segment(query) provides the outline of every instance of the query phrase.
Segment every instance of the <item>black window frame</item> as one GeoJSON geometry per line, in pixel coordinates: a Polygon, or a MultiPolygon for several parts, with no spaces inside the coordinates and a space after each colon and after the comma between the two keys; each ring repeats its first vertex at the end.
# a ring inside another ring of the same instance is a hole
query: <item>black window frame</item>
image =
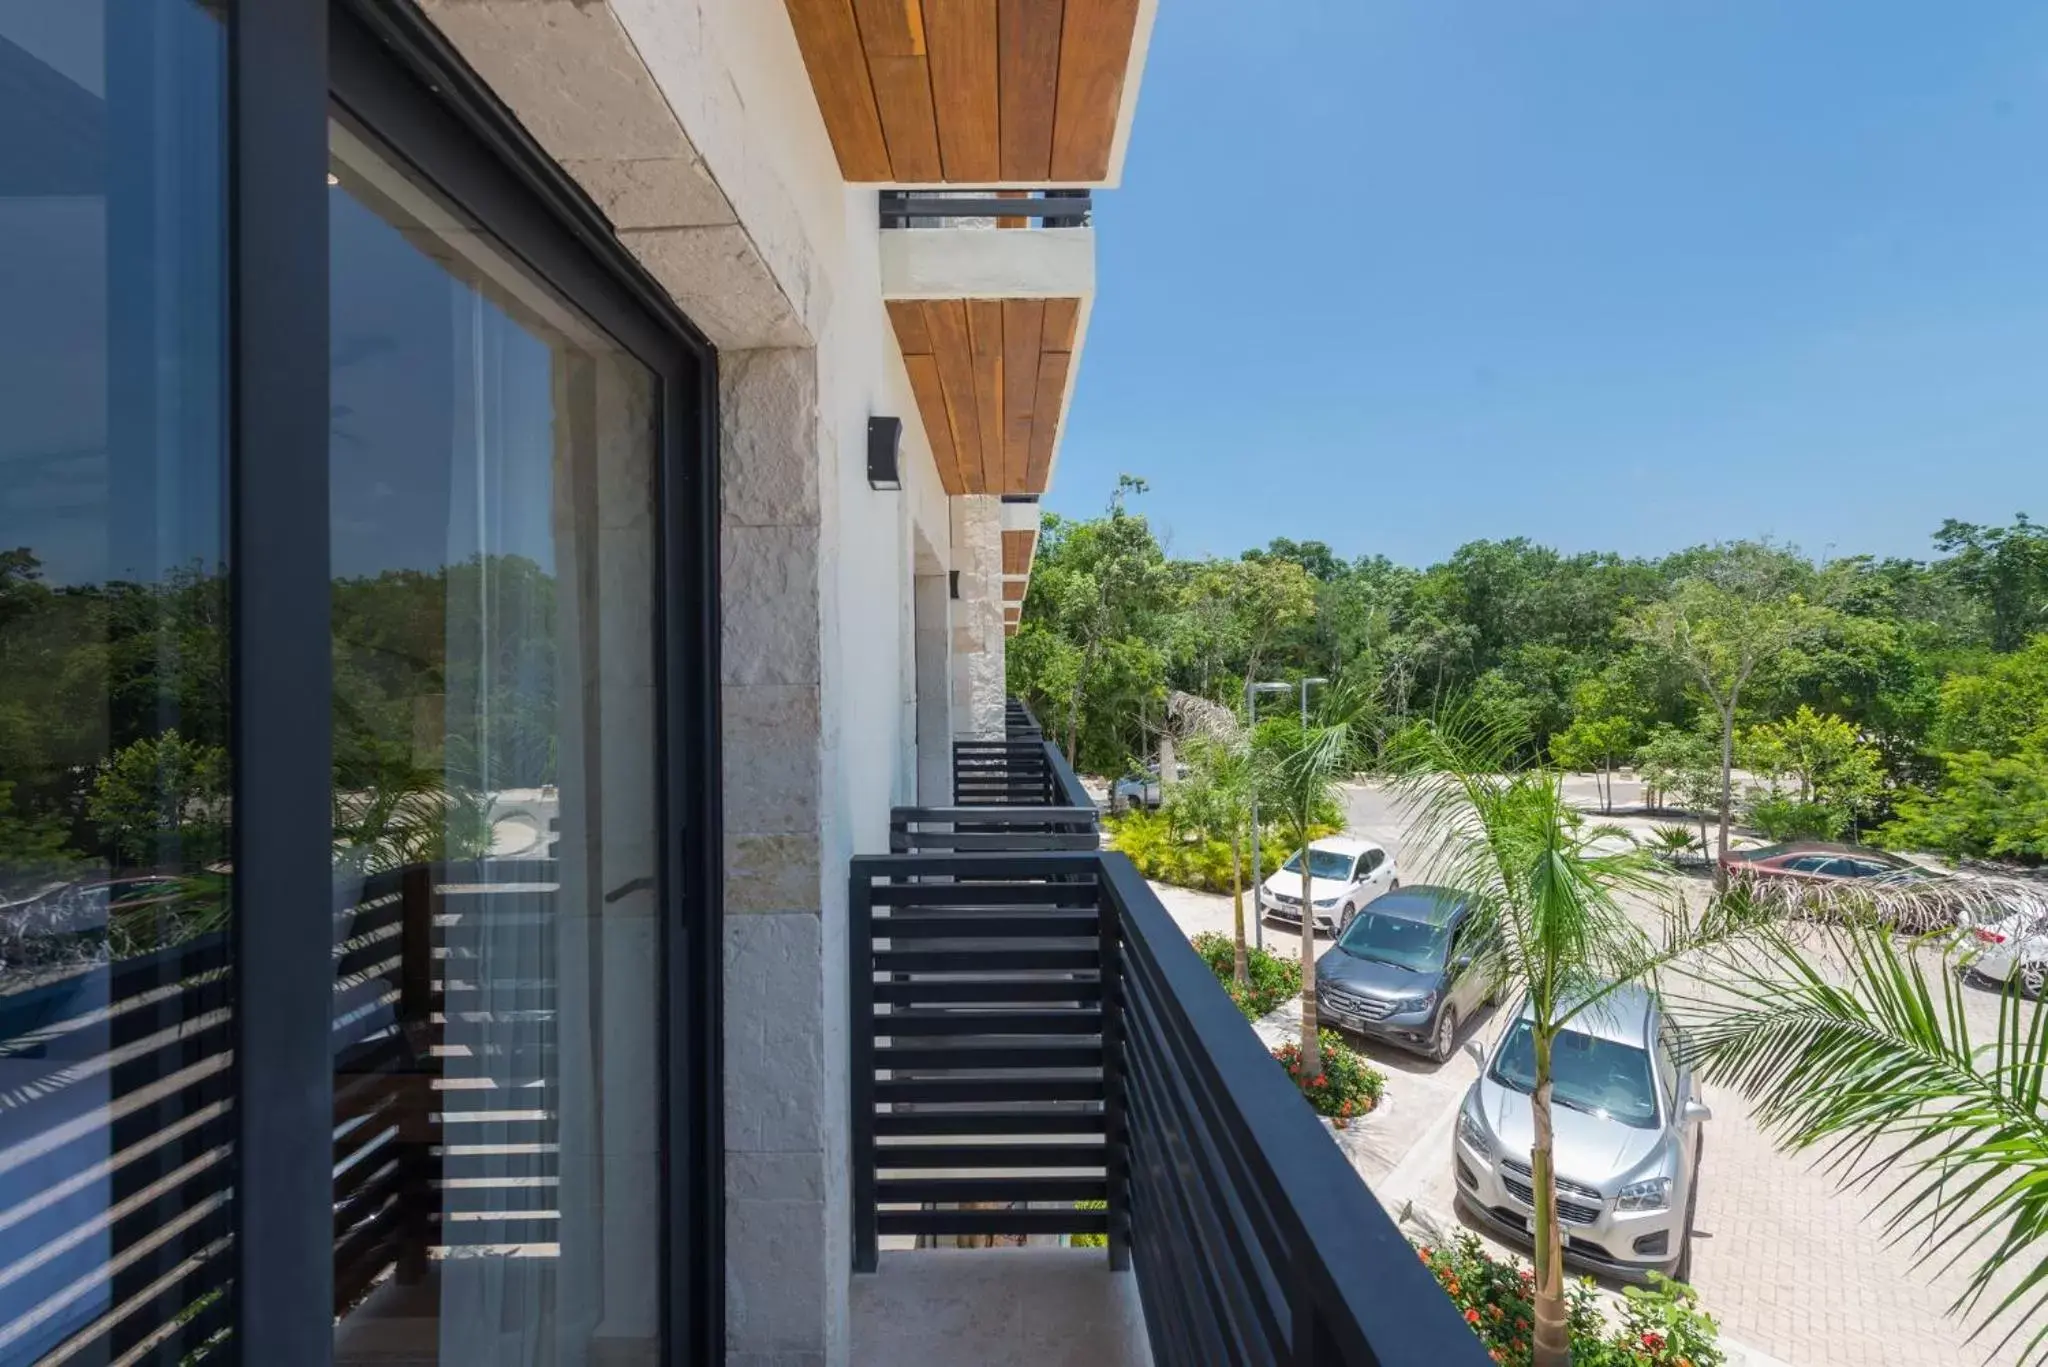
{"type": "Polygon", "coordinates": [[[714,1361],[723,1354],[722,1018],[716,352],[617,239],[609,224],[415,6],[400,0],[235,0],[229,7],[230,554],[235,785],[237,1162],[233,1359],[251,1366],[330,1364],[333,1352],[330,752],[327,133],[331,99],[482,224],[659,377],[662,418],[657,486],[662,622],[658,666],[662,855],[662,1362],[714,1361]]]}

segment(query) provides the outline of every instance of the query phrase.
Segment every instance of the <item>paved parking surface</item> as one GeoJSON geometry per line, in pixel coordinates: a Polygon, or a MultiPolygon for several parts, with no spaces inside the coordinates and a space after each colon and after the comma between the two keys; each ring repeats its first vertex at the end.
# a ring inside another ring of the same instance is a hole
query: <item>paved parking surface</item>
{"type": "MultiPolygon", "coordinates": [[[[1844,1193],[1810,1158],[1780,1153],[1756,1124],[1739,1095],[1710,1088],[1705,1097],[1715,1114],[1706,1131],[1694,1247],[1694,1283],[1728,1338],[1796,1367],[1971,1367],[2018,1362],[2018,1351],[1988,1352],[1995,1335],[1967,1344],[1963,1325],[1942,1313],[1964,1281],[1959,1269],[1935,1278],[1917,1250],[1887,1243],[1868,1194],[1844,1193]]],[[[1456,1106],[1477,1068],[1463,1052],[1441,1067],[1382,1046],[1366,1047],[1389,1077],[1390,1108],[1376,1133],[1342,1138],[1362,1175],[1396,1214],[1408,1202],[1425,1214],[1447,1215],[1452,1207],[1447,1148],[1456,1106]]],[[[1417,860],[1396,804],[1383,791],[1361,786],[1346,790],[1351,830],[1380,841],[1407,864],[1417,860]]],[[[1170,910],[1188,930],[1230,928],[1229,900],[1161,888],[1170,910]]],[[[1995,1026],[1998,999],[1987,991],[1970,991],[1971,1022],[1988,1032],[1995,1026]]],[[[1299,936],[1267,927],[1269,948],[1298,955],[1299,936]]],[[[1466,1036],[1490,1040],[1496,1022],[1482,1019],[1466,1036]]],[[[1421,882],[1427,870],[1403,867],[1403,883],[1421,882]]],[[[1945,1267],[1954,1253],[1946,1249],[1936,1260],[1945,1267]]]]}

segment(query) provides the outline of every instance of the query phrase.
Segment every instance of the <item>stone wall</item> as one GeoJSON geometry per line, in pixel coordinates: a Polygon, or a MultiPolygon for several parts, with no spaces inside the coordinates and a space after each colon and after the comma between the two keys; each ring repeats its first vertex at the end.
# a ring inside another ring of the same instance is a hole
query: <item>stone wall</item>
{"type": "Polygon", "coordinates": [[[972,496],[952,498],[952,564],[958,576],[958,599],[952,604],[953,712],[956,734],[983,738],[1001,736],[1005,730],[1006,662],[1003,625],[1001,547],[1002,505],[998,496],[972,496]]]}

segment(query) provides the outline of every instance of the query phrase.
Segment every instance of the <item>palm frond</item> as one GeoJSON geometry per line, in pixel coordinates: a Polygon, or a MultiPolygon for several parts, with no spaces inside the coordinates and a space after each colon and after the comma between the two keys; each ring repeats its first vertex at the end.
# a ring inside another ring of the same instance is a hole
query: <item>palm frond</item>
{"type": "Polygon", "coordinates": [[[1689,1027],[1685,1053],[1708,1080],[1734,1087],[1750,1098],[1761,1123],[1791,1149],[1817,1149],[1843,1188],[1874,1192],[1888,1238],[1912,1242],[1929,1265],[1974,1258],[1971,1274],[1950,1312],[1978,1319],[1972,1337],[2010,1315],[1999,1349],[2030,1329],[2022,1357],[2034,1363],[2048,1356],[2048,1117],[2041,1104],[2048,1075],[2048,1016],[2042,1003],[2025,1004],[2008,988],[1991,1041],[1973,1039],[1954,959],[1925,941],[1905,942],[1865,919],[1800,935],[1792,931],[1726,946],[1686,970],[1694,989],[1673,1001],[1689,1027]],[[2019,1273],[2013,1286],[1994,1296],[1993,1286],[2008,1268],[2019,1273]]]}

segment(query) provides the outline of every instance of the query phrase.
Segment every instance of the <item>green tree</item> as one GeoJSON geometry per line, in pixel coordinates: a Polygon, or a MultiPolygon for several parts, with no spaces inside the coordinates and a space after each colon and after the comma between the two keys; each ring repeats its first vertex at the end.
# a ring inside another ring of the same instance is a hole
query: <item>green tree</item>
{"type": "Polygon", "coordinates": [[[1643,739],[1643,704],[1625,671],[1611,668],[1600,675],[1581,681],[1572,693],[1573,716],[1569,725],[1549,739],[1550,758],[1564,769],[1594,772],[1600,787],[1603,812],[1614,811],[1613,772],[1643,739]]]}
{"type": "Polygon", "coordinates": [[[1941,566],[1947,575],[1966,589],[1981,605],[1990,622],[1990,642],[1995,651],[2017,650],[2030,635],[2048,629],[2048,526],[2033,523],[2025,513],[2019,513],[2011,527],[1988,527],[1948,519],[1935,534],[1936,545],[1951,557],[1941,566]]]}
{"type": "Polygon", "coordinates": [[[1721,770],[1713,738],[1697,730],[1660,724],[1636,750],[1635,763],[1649,793],[1652,807],[1661,806],[1665,798],[1675,801],[1680,808],[1693,814],[1700,831],[1700,847],[1703,853],[1709,849],[1708,818],[1721,794],[1721,770]]]}
{"type": "Polygon", "coordinates": [[[1775,790],[1777,780],[1791,778],[1797,801],[1826,811],[1838,826],[1850,826],[1871,812],[1884,788],[1881,754],[1841,718],[1822,714],[1803,704],[1791,717],[1750,727],[1744,734],[1742,747],[1746,766],[1769,777],[1775,790]]]}
{"type": "Polygon", "coordinates": [[[185,740],[175,728],[124,746],[101,766],[86,803],[87,814],[109,847],[131,866],[188,866],[225,855],[225,825],[229,783],[227,755],[224,749],[185,740]]]}
{"type": "Polygon", "coordinates": [[[1371,700],[1355,686],[1341,681],[1330,686],[1319,699],[1318,717],[1307,728],[1285,717],[1261,727],[1255,743],[1263,749],[1260,807],[1293,849],[1304,852],[1299,864],[1302,924],[1302,1077],[1309,1080],[1321,1072],[1315,980],[1316,948],[1311,862],[1304,853],[1325,815],[1338,799],[1337,783],[1356,771],[1366,747],[1365,718],[1370,714],[1371,700]]]}
{"type": "Polygon", "coordinates": [[[1191,781],[1176,788],[1168,807],[1175,820],[1205,835],[1226,839],[1229,850],[1234,945],[1232,974],[1239,986],[1250,987],[1244,897],[1242,852],[1249,833],[1252,804],[1262,782],[1264,757],[1245,737],[1205,735],[1190,740],[1186,754],[1191,768],[1191,781]]]}
{"type": "MultiPolygon", "coordinates": [[[[1797,571],[1780,550],[1753,543],[1737,543],[1699,560],[1697,569],[1668,598],[1643,610],[1629,623],[1632,634],[1685,670],[1713,709],[1720,723],[1720,784],[1716,855],[1726,857],[1732,820],[1734,749],[1738,713],[1745,688],[1761,668],[1777,663],[1810,627],[1813,615],[1794,585],[1797,571]]],[[[1725,876],[1717,863],[1717,879],[1725,876]]]]}

